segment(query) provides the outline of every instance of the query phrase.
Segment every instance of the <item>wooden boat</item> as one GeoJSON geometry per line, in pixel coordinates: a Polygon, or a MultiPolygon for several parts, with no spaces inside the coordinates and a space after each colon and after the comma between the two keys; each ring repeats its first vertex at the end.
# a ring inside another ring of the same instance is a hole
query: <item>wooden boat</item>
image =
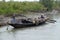
{"type": "Polygon", "coordinates": [[[14,27],[14,28],[18,28],[29,27],[39,25],[45,23],[45,22],[45,21],[38,24],[29,23],[17,24],[13,24],[11,23],[12,24],[8,24],[14,27]]]}
{"type": "Polygon", "coordinates": [[[29,27],[38,25],[43,24],[45,23],[47,19],[43,19],[45,20],[41,20],[37,21],[39,20],[35,21],[35,23],[34,23],[31,21],[26,20],[20,21],[23,23],[18,22],[20,23],[7,23],[10,25],[14,27],[14,28],[18,28],[29,27]]]}
{"type": "Polygon", "coordinates": [[[34,18],[33,20],[32,18],[27,18],[26,16],[22,16],[25,17],[26,19],[19,19],[19,21],[16,22],[10,22],[10,23],[8,23],[10,25],[16,28],[19,28],[19,27],[22,28],[22,27],[36,26],[36,25],[39,25],[45,23],[47,21],[48,18],[44,17],[42,20],[41,18],[34,18]],[[27,20],[26,19],[27,19],[27,20]]]}

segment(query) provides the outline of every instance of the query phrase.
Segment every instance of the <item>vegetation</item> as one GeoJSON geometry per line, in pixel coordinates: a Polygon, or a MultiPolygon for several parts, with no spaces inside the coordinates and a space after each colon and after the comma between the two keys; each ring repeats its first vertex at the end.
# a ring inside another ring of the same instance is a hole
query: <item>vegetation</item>
{"type": "Polygon", "coordinates": [[[40,0],[40,2],[15,2],[11,0],[10,2],[5,2],[5,0],[1,1],[3,2],[0,2],[0,14],[8,14],[19,13],[23,13],[32,12],[30,11],[34,12],[45,11],[48,9],[49,10],[55,9],[59,9],[60,7],[60,2],[58,1],[45,0],[40,0]]]}
{"type": "Polygon", "coordinates": [[[53,4],[53,0],[40,0],[41,3],[46,7],[47,7],[47,10],[52,10],[53,4]]]}
{"type": "Polygon", "coordinates": [[[60,10],[60,1],[54,1],[53,4],[53,8],[56,9],[60,10]]]}
{"type": "Polygon", "coordinates": [[[41,9],[41,11],[45,9],[46,9],[41,3],[37,2],[0,2],[0,14],[6,14],[19,13],[25,13],[31,11],[40,11],[41,9]]]}

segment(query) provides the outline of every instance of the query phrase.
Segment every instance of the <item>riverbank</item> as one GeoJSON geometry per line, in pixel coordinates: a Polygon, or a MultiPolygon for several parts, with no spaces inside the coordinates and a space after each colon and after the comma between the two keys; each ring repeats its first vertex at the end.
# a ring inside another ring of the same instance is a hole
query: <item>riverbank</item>
{"type": "MultiPolygon", "coordinates": [[[[34,12],[30,12],[26,14],[22,14],[23,15],[28,17],[29,18],[35,18],[40,17],[41,14],[43,14],[50,18],[51,19],[53,19],[54,15],[55,15],[59,12],[56,10],[51,11],[53,12],[45,12],[41,13],[40,11],[40,13],[34,12]],[[52,17],[51,18],[51,16],[52,16],[52,17]]],[[[14,15],[0,15],[0,24],[2,25],[6,25],[8,21],[11,21],[11,17],[14,15]]],[[[20,14],[16,14],[16,17],[19,18],[21,17],[18,17],[22,15],[20,14]]]]}

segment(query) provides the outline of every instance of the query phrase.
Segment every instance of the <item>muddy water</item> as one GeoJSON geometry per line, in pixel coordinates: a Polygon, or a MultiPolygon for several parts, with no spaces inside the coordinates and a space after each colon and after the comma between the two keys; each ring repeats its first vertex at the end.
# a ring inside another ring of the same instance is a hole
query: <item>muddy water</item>
{"type": "MultiPolygon", "coordinates": [[[[42,25],[34,27],[24,28],[15,29],[11,26],[8,25],[8,26],[6,26],[0,28],[0,40],[60,40],[60,14],[58,13],[55,14],[50,16],[52,17],[58,22],[54,23],[49,23],[42,25]],[[7,28],[7,27],[8,27],[8,31],[7,28]]],[[[53,11],[53,13],[54,13],[54,12],[53,11]]]]}

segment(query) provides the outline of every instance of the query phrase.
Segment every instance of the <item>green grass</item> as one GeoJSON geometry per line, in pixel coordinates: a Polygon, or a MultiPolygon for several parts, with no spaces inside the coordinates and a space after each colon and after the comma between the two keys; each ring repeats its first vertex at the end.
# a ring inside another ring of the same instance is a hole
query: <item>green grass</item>
{"type": "Polygon", "coordinates": [[[38,11],[42,10],[41,11],[47,8],[43,7],[45,6],[38,2],[0,2],[0,14],[7,14],[20,13],[26,13],[30,11],[35,11],[38,10],[36,11],[40,10],[38,11]]]}
{"type": "MultiPolygon", "coordinates": [[[[31,12],[31,11],[43,11],[46,10],[48,8],[44,7],[45,6],[40,3],[40,2],[0,2],[0,14],[13,14],[13,13],[17,13],[18,14],[18,13],[27,13],[27,12],[31,12]]],[[[53,10],[54,8],[58,8],[58,9],[60,8],[60,5],[57,5],[56,3],[53,4],[53,10]]],[[[60,3],[59,4],[60,4],[60,3]]]]}

